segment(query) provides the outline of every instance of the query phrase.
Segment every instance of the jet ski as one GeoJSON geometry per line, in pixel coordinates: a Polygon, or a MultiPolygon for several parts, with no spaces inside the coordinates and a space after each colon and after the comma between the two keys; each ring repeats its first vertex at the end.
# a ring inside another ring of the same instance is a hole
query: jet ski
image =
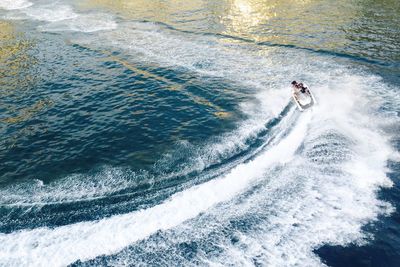
{"type": "Polygon", "coordinates": [[[297,106],[300,111],[303,111],[310,108],[316,104],[316,101],[310,89],[305,85],[300,83],[300,84],[292,82],[293,87],[292,94],[293,99],[297,106]]]}

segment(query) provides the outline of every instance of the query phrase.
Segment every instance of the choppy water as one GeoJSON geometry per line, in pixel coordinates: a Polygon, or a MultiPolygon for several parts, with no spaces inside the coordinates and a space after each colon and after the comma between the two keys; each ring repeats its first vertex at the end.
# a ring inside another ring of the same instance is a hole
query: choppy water
{"type": "Polygon", "coordinates": [[[208,265],[260,266],[400,266],[399,116],[400,108],[400,28],[400,1],[267,1],[255,0],[207,1],[134,1],[87,0],[83,1],[15,0],[0,0],[0,266],[115,266],[128,265],[177,266],[208,265]],[[305,81],[315,93],[318,104],[312,111],[299,113],[290,101],[289,82],[295,79],[305,81]]]}

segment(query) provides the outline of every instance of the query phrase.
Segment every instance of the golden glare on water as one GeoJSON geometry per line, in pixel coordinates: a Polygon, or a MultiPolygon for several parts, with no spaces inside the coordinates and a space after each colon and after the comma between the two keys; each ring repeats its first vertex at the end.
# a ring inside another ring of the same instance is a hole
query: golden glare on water
{"type": "MultiPolygon", "coordinates": [[[[126,61],[115,56],[109,55],[108,58],[104,58],[107,60],[111,60],[119,63],[126,68],[131,70],[136,73],[140,74],[144,77],[149,78],[160,81],[161,81],[169,86],[165,87],[168,90],[174,91],[178,90],[182,92],[181,93],[186,95],[190,100],[199,105],[203,105],[209,107],[214,110],[215,110],[214,115],[220,118],[225,118],[230,117],[231,114],[219,106],[211,102],[205,98],[192,94],[188,91],[183,90],[182,86],[174,83],[168,79],[151,73],[147,71],[142,70],[136,67],[132,64],[126,61]]],[[[106,51],[101,52],[106,55],[110,53],[106,51]]]]}
{"type": "MultiPolygon", "coordinates": [[[[32,47],[33,43],[30,41],[25,39],[22,34],[16,31],[14,26],[11,22],[5,21],[0,21],[0,93],[2,97],[11,96],[15,99],[23,98],[25,96],[22,92],[27,84],[33,83],[36,78],[29,74],[28,71],[36,62],[35,58],[30,55],[28,51],[32,47]]],[[[8,116],[1,120],[1,122],[8,123],[17,123],[28,119],[41,110],[50,104],[48,100],[41,99],[34,103],[30,106],[17,108],[3,104],[3,108],[12,112],[13,116],[8,116]]]]}
{"type": "Polygon", "coordinates": [[[326,24],[325,19],[327,14],[320,14],[315,12],[314,8],[318,8],[319,2],[314,0],[228,0],[216,2],[201,0],[185,1],[181,0],[161,1],[151,1],[139,0],[135,1],[123,0],[87,0],[79,4],[80,8],[89,10],[95,8],[101,8],[119,15],[126,19],[141,20],[147,20],[157,22],[163,22],[180,29],[191,30],[200,30],[208,32],[216,32],[234,36],[248,38],[255,41],[271,41],[284,44],[291,43],[293,35],[323,31],[325,27],[339,27],[344,23],[348,23],[352,14],[336,14],[335,10],[330,11],[335,19],[326,24]],[[321,25],[324,21],[325,25],[321,25]]]}
{"type": "Polygon", "coordinates": [[[227,26],[227,31],[240,32],[245,31],[249,29],[249,27],[256,26],[264,22],[277,15],[275,11],[276,3],[265,3],[260,1],[244,0],[230,0],[229,3],[229,8],[227,14],[221,18],[221,23],[227,26]]]}
{"type": "MultiPolygon", "coordinates": [[[[80,3],[80,7],[86,9],[101,8],[131,20],[145,20],[157,22],[163,22],[180,29],[195,31],[215,32],[237,37],[246,38],[258,42],[266,41],[281,44],[292,44],[298,40],[299,36],[303,37],[302,42],[315,44],[313,37],[337,29],[352,22],[357,17],[351,9],[346,9],[346,3],[339,3],[344,7],[333,9],[321,9],[320,1],[310,0],[228,0],[218,2],[202,0],[185,1],[181,0],[161,1],[151,1],[139,0],[135,1],[123,0],[87,0],[80,3]]],[[[334,40],[326,41],[322,39],[319,44],[331,49],[339,46],[343,47],[347,45],[343,36],[334,40]]]]}
{"type": "Polygon", "coordinates": [[[3,21],[0,21],[0,30],[1,28],[0,35],[0,41],[2,45],[6,40],[10,39],[10,36],[13,36],[14,32],[13,25],[12,27],[11,23],[3,21]]]}
{"type": "Polygon", "coordinates": [[[226,14],[222,14],[219,22],[225,26],[225,34],[240,36],[250,38],[256,41],[261,41],[279,36],[274,35],[274,31],[273,27],[270,27],[271,19],[277,21],[282,20],[282,28],[286,27],[284,20],[291,17],[296,17],[298,12],[303,14],[304,10],[311,1],[312,0],[293,1],[263,0],[231,0],[227,2],[227,7],[226,14]],[[257,34],[257,30],[262,26],[264,35],[257,34]],[[271,35],[267,38],[265,37],[265,33],[270,33],[271,35]]]}
{"type": "Polygon", "coordinates": [[[4,21],[0,21],[0,63],[3,64],[18,50],[18,45],[10,45],[11,41],[15,40],[15,34],[13,25],[9,22],[4,21]]]}
{"type": "Polygon", "coordinates": [[[202,0],[194,0],[190,1],[182,0],[164,1],[158,0],[154,1],[140,0],[131,1],[127,0],[88,0],[81,3],[79,7],[85,8],[102,7],[128,18],[133,19],[150,19],[164,22],[174,17],[175,14],[180,13],[189,12],[203,8],[206,3],[202,0]]]}
{"type": "MultiPolygon", "coordinates": [[[[219,23],[224,24],[224,34],[247,38],[257,42],[261,42],[265,41],[280,44],[296,44],[300,36],[302,37],[301,42],[304,46],[308,41],[315,45],[314,38],[320,34],[338,29],[353,22],[357,17],[353,9],[320,9],[320,1],[310,0],[300,0],[296,1],[282,0],[231,0],[227,2],[227,7],[225,14],[221,14],[219,23]]],[[[322,39],[319,44],[325,47],[332,49],[339,47],[345,47],[347,44],[345,38],[330,38],[328,43],[322,39]]]]}
{"type": "MultiPolygon", "coordinates": [[[[21,69],[27,66],[28,58],[29,57],[26,52],[29,47],[30,47],[30,43],[24,40],[18,40],[18,34],[15,30],[13,25],[9,22],[5,21],[0,21],[0,91],[3,96],[7,95],[12,93],[7,85],[8,81],[7,77],[13,78],[14,77],[18,77],[21,69]]],[[[19,81],[23,83],[23,80],[19,81]]]]}
{"type": "Polygon", "coordinates": [[[0,61],[1,71],[0,73],[1,77],[10,76],[16,75],[19,69],[26,67],[29,55],[25,52],[31,47],[32,43],[28,41],[18,37],[22,36],[16,32],[13,26],[10,22],[0,21],[0,61]]]}

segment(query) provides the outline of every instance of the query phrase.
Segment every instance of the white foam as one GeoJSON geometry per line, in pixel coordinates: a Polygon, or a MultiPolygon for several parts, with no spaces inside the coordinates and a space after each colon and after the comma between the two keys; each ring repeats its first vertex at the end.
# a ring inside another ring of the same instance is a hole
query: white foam
{"type": "Polygon", "coordinates": [[[118,25],[115,21],[112,16],[105,14],[97,13],[92,14],[80,14],[72,19],[67,19],[60,21],[56,21],[40,27],[41,30],[46,31],[56,32],[67,31],[73,31],[89,33],[93,32],[111,30],[116,29],[118,25]]]}
{"type": "MultiPolygon", "coordinates": [[[[182,67],[190,71],[209,76],[218,77],[238,83],[244,87],[242,93],[250,90],[257,91],[263,89],[267,86],[270,88],[276,84],[272,84],[277,79],[269,80],[274,75],[278,74],[277,70],[271,67],[275,63],[268,57],[269,49],[265,49],[265,51],[249,48],[249,44],[234,43],[230,40],[225,41],[215,37],[211,37],[203,38],[195,36],[186,36],[151,23],[128,22],[120,25],[119,29],[110,33],[106,33],[99,35],[99,39],[107,40],[107,43],[125,50],[131,55],[156,64],[167,67],[182,67]]],[[[92,42],[91,45],[97,45],[92,42]]]]}
{"type": "Polygon", "coordinates": [[[23,9],[29,7],[33,5],[32,3],[26,0],[1,0],[0,3],[0,8],[7,10],[14,10],[23,9]]]}
{"type": "MultiPolygon", "coordinates": [[[[158,231],[177,228],[186,221],[190,238],[196,235],[206,235],[208,230],[196,226],[196,217],[203,212],[214,215],[216,223],[224,224],[241,215],[250,217],[259,214],[267,214],[267,218],[260,222],[254,232],[240,233],[238,245],[227,244],[226,240],[215,240],[224,250],[220,255],[207,260],[212,264],[249,264],[256,258],[266,265],[305,265],[310,266],[322,264],[312,250],[324,244],[346,245],[352,242],[361,242],[367,238],[361,227],[381,215],[390,213],[393,209],[389,203],[378,200],[376,192],[382,186],[391,186],[391,182],[386,176],[386,160],[392,156],[393,152],[388,142],[389,137],[378,126],[382,119],[374,113],[375,96],[366,94],[371,88],[364,75],[354,73],[343,66],[337,66],[330,58],[313,56],[311,64],[307,59],[307,53],[298,51],[263,55],[249,45],[232,44],[216,38],[185,36],[153,25],[137,23],[111,33],[99,34],[99,38],[87,40],[99,44],[109,43],[125,50],[143,61],[156,63],[164,67],[183,68],[203,75],[216,77],[244,85],[243,91],[254,96],[253,88],[266,91],[256,95],[258,105],[243,104],[242,109],[251,118],[238,129],[238,139],[254,134],[261,128],[263,124],[285,105],[285,94],[289,95],[289,88],[282,89],[282,84],[294,76],[306,78],[317,98],[319,105],[315,107],[313,113],[308,112],[302,113],[298,122],[288,135],[284,129],[290,129],[292,113],[287,116],[288,126],[284,122],[273,136],[274,142],[249,162],[241,163],[229,172],[218,178],[175,194],[166,201],[148,209],[91,222],[85,222],[54,228],[41,228],[0,235],[0,262],[6,265],[49,265],[64,265],[79,259],[84,260],[104,254],[111,254],[158,231]],[[263,185],[262,190],[238,201],[231,201],[254,184],[263,185]]],[[[221,154],[242,143],[233,138],[210,149],[206,156],[214,153],[221,154]]],[[[378,81],[376,85],[380,91],[386,86],[378,81]]],[[[173,245],[175,237],[170,240],[173,245]]]]}
{"type": "Polygon", "coordinates": [[[22,207],[42,206],[50,204],[63,203],[90,200],[107,197],[109,195],[128,188],[134,188],[139,185],[150,182],[152,178],[144,173],[140,174],[129,171],[130,170],[108,167],[104,167],[102,170],[93,174],[78,174],[70,175],[64,178],[45,184],[40,180],[36,180],[19,183],[0,189],[0,204],[9,207],[15,206],[22,207]]]}
{"type": "Polygon", "coordinates": [[[66,5],[51,4],[51,5],[38,6],[24,10],[24,13],[30,17],[36,20],[52,22],[60,21],[65,20],[69,20],[74,19],[78,17],[78,14],[74,12],[70,6],[66,5]]]}
{"type": "MultiPolygon", "coordinates": [[[[372,237],[363,231],[362,227],[369,222],[377,220],[379,215],[388,215],[395,210],[389,203],[378,199],[377,188],[393,186],[386,174],[386,162],[393,152],[387,137],[374,123],[383,119],[370,114],[364,89],[370,85],[364,82],[361,76],[349,73],[340,77],[340,81],[324,88],[319,94],[319,105],[314,108],[314,113],[307,126],[307,130],[298,152],[285,162],[283,168],[275,170],[271,168],[264,172],[260,171],[256,176],[265,177],[257,181],[258,189],[246,193],[245,197],[240,195],[233,201],[226,202],[207,211],[206,215],[178,226],[161,237],[141,243],[140,245],[155,250],[148,253],[159,255],[160,260],[185,266],[195,262],[201,265],[216,265],[253,266],[254,262],[266,266],[319,266],[324,265],[312,251],[325,244],[346,246],[351,243],[363,245],[372,237]],[[193,261],[174,255],[163,258],[163,248],[174,248],[186,243],[196,244],[196,252],[193,261]],[[217,253],[206,254],[209,244],[219,248],[217,253]],[[234,226],[236,221],[243,222],[243,229],[234,226]],[[232,242],[228,233],[237,240],[232,242]],[[206,244],[207,248],[202,251],[202,244],[206,244]]],[[[128,250],[110,258],[108,263],[123,262],[128,265],[140,265],[143,255],[137,257],[128,250]]],[[[280,154],[281,159],[286,160],[285,155],[280,154]]],[[[263,166],[252,166],[258,169],[263,166]]]]}
{"type": "Polygon", "coordinates": [[[33,5],[31,2],[19,0],[2,0],[6,2],[0,2],[0,7],[9,10],[15,9],[19,12],[7,14],[5,17],[9,19],[32,19],[48,23],[39,26],[38,28],[43,31],[59,32],[62,31],[72,31],[89,33],[93,32],[116,29],[118,25],[112,16],[108,14],[96,12],[86,13],[75,12],[71,6],[57,2],[44,3],[40,3],[33,5]]]}
{"type": "Polygon", "coordinates": [[[148,209],[113,217],[95,222],[87,222],[64,226],[53,229],[41,228],[29,231],[22,231],[0,236],[0,241],[3,245],[0,249],[0,258],[2,263],[25,266],[33,264],[39,266],[47,265],[60,266],[71,263],[79,259],[86,260],[102,254],[111,254],[138,240],[142,239],[157,231],[169,229],[178,225],[187,220],[195,217],[216,204],[228,200],[245,189],[269,167],[274,164],[283,164],[291,160],[291,158],[303,139],[310,115],[304,116],[288,137],[275,145],[251,162],[237,166],[232,171],[221,178],[216,179],[176,194],[163,203],[148,209]]]}

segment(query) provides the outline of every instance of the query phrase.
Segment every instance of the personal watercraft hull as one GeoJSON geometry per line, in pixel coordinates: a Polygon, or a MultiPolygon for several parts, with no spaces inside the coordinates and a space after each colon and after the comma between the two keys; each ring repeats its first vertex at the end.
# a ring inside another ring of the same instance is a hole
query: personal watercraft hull
{"type": "Polygon", "coordinates": [[[303,111],[310,108],[316,104],[316,101],[311,91],[308,88],[308,92],[304,93],[298,92],[293,92],[292,95],[293,99],[297,106],[300,111],[303,111]]]}

